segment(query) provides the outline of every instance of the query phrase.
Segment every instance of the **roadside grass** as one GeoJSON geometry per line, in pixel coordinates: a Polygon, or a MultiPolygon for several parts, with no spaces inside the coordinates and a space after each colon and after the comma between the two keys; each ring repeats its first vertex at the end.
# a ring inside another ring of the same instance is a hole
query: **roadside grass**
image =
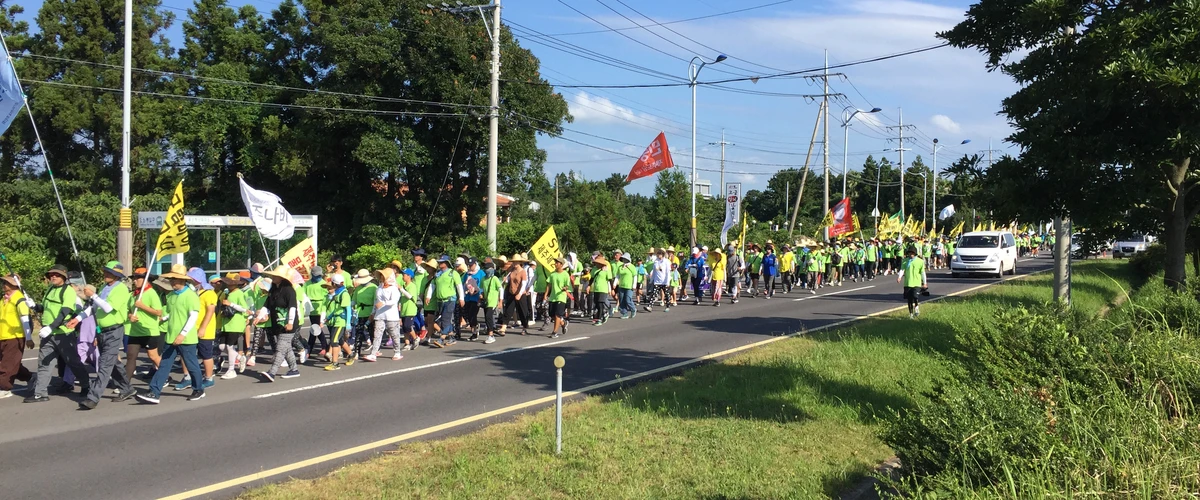
{"type": "MultiPolygon", "coordinates": [[[[607,395],[593,396],[565,405],[563,454],[554,455],[554,411],[536,412],[462,436],[433,441],[411,442],[364,462],[348,465],[318,479],[289,481],[248,491],[244,499],[333,498],[811,498],[835,496],[849,489],[893,453],[876,435],[887,411],[911,406],[912,395],[929,388],[951,368],[942,355],[953,349],[954,331],[988,321],[998,309],[1041,303],[1051,299],[1049,272],[924,306],[918,322],[898,313],[865,320],[850,327],[791,338],[657,381],[628,386],[607,395]]],[[[1073,307],[1095,313],[1110,304],[1128,288],[1133,275],[1124,263],[1104,260],[1075,264],[1073,307]]]]}

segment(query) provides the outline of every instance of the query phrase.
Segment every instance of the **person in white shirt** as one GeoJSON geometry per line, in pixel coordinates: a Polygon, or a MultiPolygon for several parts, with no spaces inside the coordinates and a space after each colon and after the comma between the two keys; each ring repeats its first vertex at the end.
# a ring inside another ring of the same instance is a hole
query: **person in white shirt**
{"type": "Polygon", "coordinates": [[[399,304],[401,293],[397,287],[395,273],[390,268],[375,272],[377,280],[381,283],[376,292],[374,305],[371,315],[374,321],[373,339],[370,352],[363,360],[369,362],[376,362],[385,330],[392,341],[395,351],[392,360],[398,360],[402,358],[401,351],[403,344],[400,334],[400,317],[399,304]]]}
{"type": "Polygon", "coordinates": [[[669,257],[663,249],[657,249],[655,253],[647,263],[650,268],[648,279],[652,287],[652,294],[644,308],[645,312],[651,312],[655,298],[659,299],[664,307],[664,312],[669,312],[670,304],[668,301],[670,292],[669,287],[671,271],[671,261],[669,257]]]}

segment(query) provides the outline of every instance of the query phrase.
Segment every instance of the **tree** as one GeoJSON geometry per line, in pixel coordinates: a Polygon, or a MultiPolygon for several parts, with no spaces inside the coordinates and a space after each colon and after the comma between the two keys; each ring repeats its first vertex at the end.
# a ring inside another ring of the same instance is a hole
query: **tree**
{"type": "Polygon", "coordinates": [[[669,169],[659,173],[652,204],[653,212],[650,217],[658,229],[664,236],[669,244],[677,245],[688,241],[690,237],[690,201],[688,197],[690,185],[686,176],[683,172],[677,169],[669,169]]]}
{"type": "Polygon", "coordinates": [[[1001,112],[1017,130],[1008,140],[1024,148],[1018,166],[1031,175],[1027,182],[1049,186],[1038,193],[1048,196],[1029,200],[1039,211],[1057,216],[1097,218],[1115,213],[1111,208],[1094,215],[1086,210],[1096,202],[1087,197],[1110,188],[1135,202],[1118,208],[1129,209],[1142,203],[1157,210],[1168,255],[1164,280],[1171,287],[1182,290],[1185,280],[1185,248],[1188,225],[1200,211],[1200,197],[1193,193],[1200,180],[1189,163],[1200,147],[1200,124],[1194,119],[1200,108],[1200,5],[1186,0],[1155,2],[1041,2],[1034,0],[982,0],[969,9],[966,20],[938,36],[961,48],[974,48],[985,54],[989,70],[999,69],[1024,87],[1002,102],[1001,112]]]}

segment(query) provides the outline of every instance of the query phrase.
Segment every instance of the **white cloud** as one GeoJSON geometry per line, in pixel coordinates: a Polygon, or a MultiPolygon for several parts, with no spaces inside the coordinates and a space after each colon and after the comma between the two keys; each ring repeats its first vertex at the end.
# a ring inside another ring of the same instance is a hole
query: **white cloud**
{"type": "Polygon", "coordinates": [[[663,128],[658,118],[645,114],[636,112],[629,108],[616,104],[607,98],[592,95],[585,92],[580,92],[572,97],[569,102],[570,112],[577,122],[602,124],[621,123],[636,125],[649,129],[656,130],[663,128]]]}
{"type": "Polygon", "coordinates": [[[961,133],[962,127],[948,116],[940,114],[930,117],[930,123],[939,129],[948,133],[957,134],[961,133]]]}
{"type": "Polygon", "coordinates": [[[961,20],[965,15],[962,9],[940,6],[905,0],[861,0],[847,3],[851,9],[865,14],[915,18],[926,18],[953,21],[961,20]]]}
{"type": "Polygon", "coordinates": [[[855,116],[855,120],[859,122],[867,125],[874,128],[881,128],[883,125],[882,121],[875,114],[871,113],[859,113],[855,116]]]}

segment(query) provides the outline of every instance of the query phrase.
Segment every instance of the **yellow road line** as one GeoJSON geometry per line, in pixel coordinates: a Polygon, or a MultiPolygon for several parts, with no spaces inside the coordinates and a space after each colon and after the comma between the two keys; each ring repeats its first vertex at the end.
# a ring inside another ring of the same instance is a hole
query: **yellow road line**
{"type": "MultiPolygon", "coordinates": [[[[179,500],[192,498],[257,481],[297,470],[425,436],[497,416],[552,402],[556,398],[551,395],[487,412],[466,417],[438,425],[292,463],[191,490],[164,497],[160,500],[179,500]]],[[[805,334],[834,328],[857,321],[884,315],[906,309],[907,305],[893,308],[840,321],[812,329],[775,337],[695,358],[609,381],[598,383],[575,390],[564,392],[563,397],[567,398],[669,371],[773,343],[782,340],[805,334]]],[[[1043,272],[1038,272],[1006,278],[998,282],[988,283],[934,298],[926,302],[933,302],[944,298],[964,295],[993,285],[1043,272]]]]}

